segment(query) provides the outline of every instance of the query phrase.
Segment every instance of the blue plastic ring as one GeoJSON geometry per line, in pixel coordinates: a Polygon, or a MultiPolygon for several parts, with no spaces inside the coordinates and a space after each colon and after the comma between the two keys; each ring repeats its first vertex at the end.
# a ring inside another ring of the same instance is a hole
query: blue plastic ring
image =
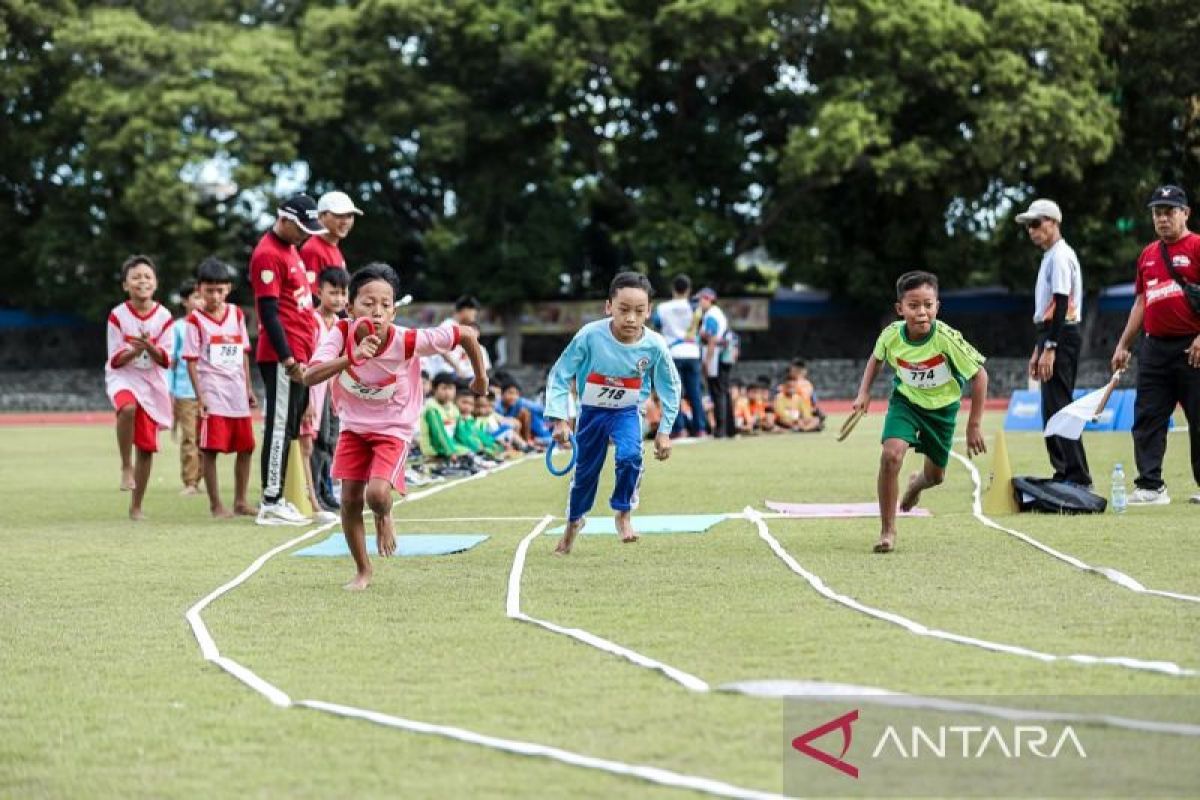
{"type": "Polygon", "coordinates": [[[566,466],[560,470],[555,468],[552,458],[558,443],[556,439],[552,439],[546,452],[545,459],[546,467],[551,474],[557,477],[565,475],[573,469],[577,460],[578,451],[575,434],[570,434],[571,452],[570,458],[566,466]]]}

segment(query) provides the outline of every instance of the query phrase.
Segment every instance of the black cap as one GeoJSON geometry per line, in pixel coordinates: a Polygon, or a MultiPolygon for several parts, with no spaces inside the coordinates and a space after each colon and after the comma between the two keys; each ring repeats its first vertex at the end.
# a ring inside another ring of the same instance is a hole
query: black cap
{"type": "Polygon", "coordinates": [[[1189,207],[1187,195],[1182,188],[1174,185],[1165,185],[1156,189],[1147,204],[1147,206],[1152,208],[1156,206],[1168,206],[1185,208],[1189,207]]]}
{"type": "Polygon", "coordinates": [[[278,214],[291,220],[296,223],[307,233],[313,235],[324,233],[326,229],[318,219],[318,207],[316,201],[308,195],[298,194],[285,201],[278,209],[278,214]]]}

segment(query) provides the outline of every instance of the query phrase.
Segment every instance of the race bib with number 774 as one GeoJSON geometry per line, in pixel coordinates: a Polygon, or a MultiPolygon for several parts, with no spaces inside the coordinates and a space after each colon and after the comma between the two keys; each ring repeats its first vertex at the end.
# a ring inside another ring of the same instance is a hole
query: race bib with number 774
{"type": "Polygon", "coordinates": [[[909,362],[902,359],[897,359],[896,371],[902,382],[917,389],[934,389],[949,382],[953,379],[948,362],[944,355],[940,354],[921,362],[909,362]]]}

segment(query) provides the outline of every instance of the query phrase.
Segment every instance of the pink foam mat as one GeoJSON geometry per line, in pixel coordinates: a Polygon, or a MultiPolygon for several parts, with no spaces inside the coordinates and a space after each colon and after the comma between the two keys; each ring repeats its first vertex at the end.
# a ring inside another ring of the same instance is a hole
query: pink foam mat
{"type": "MultiPolygon", "coordinates": [[[[879,517],[878,502],[848,503],[789,503],[767,500],[765,505],[773,511],[800,518],[838,518],[879,517]]],[[[898,510],[898,516],[913,517],[928,517],[933,516],[928,509],[918,507],[906,512],[898,510]]]]}

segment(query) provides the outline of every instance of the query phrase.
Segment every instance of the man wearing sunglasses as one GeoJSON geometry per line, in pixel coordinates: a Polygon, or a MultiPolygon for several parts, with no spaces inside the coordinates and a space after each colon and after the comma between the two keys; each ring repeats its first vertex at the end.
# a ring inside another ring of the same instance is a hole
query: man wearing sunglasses
{"type": "MultiPolygon", "coordinates": [[[[1043,254],[1035,288],[1034,322],[1037,328],[1037,338],[1029,364],[1029,376],[1040,383],[1043,426],[1058,411],[1072,402],[1081,345],[1080,327],[1083,295],[1081,271],[1078,258],[1061,234],[1062,213],[1056,202],[1046,199],[1036,199],[1025,212],[1016,215],[1016,221],[1026,229],[1030,241],[1042,250],[1043,254]]],[[[1091,488],[1092,481],[1082,441],[1052,435],[1044,440],[1054,472],[1054,480],[1065,481],[1091,488]]]]}

